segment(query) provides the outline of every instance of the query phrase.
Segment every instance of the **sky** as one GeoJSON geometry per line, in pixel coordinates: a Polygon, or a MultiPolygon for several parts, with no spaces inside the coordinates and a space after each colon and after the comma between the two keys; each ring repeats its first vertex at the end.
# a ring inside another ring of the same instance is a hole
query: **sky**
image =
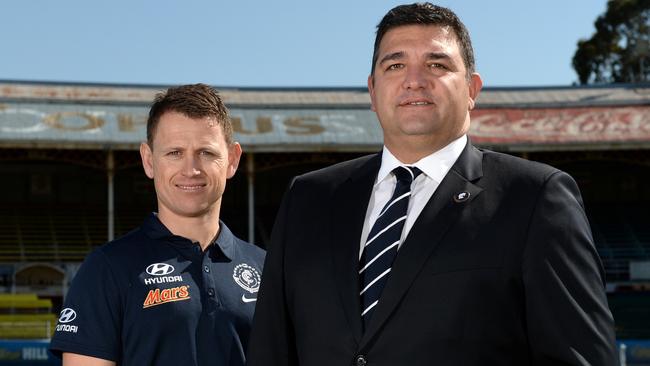
{"type": "MultiPolygon", "coordinates": [[[[193,0],[122,0],[100,1],[78,0],[4,0],[0,17],[0,80],[162,85],[170,85],[201,82],[224,87],[364,87],[369,73],[376,25],[388,10],[404,2],[384,0],[295,0],[251,1],[193,0]]],[[[469,29],[474,47],[478,71],[487,87],[538,86],[569,86],[578,79],[570,64],[578,39],[590,37],[594,32],[594,20],[606,10],[606,0],[442,0],[434,3],[453,9],[469,29]]]]}

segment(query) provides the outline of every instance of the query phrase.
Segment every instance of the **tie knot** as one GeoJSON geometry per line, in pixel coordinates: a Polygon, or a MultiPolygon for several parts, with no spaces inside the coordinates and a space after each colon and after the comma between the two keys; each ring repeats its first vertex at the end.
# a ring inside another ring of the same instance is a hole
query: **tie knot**
{"type": "Polygon", "coordinates": [[[404,183],[410,185],[417,176],[423,172],[418,168],[413,166],[399,166],[393,170],[398,182],[404,183]]]}

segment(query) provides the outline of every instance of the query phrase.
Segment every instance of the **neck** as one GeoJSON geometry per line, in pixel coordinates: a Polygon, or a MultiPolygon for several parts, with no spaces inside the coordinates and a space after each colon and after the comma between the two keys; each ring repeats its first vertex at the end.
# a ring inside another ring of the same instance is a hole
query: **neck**
{"type": "Polygon", "coordinates": [[[182,236],[200,244],[202,250],[205,250],[210,243],[214,240],[219,232],[219,212],[209,212],[200,216],[194,217],[189,217],[181,216],[160,208],[158,215],[159,220],[175,235],[182,236]]]}
{"type": "Polygon", "coordinates": [[[403,140],[399,141],[395,141],[385,138],[384,143],[386,147],[399,161],[405,164],[413,164],[425,157],[430,155],[440,150],[456,139],[454,139],[433,144],[429,141],[422,141],[416,138],[409,138],[408,141],[403,140]]]}
{"type": "Polygon", "coordinates": [[[412,164],[442,149],[468,132],[468,123],[467,128],[463,128],[446,136],[434,135],[406,135],[392,136],[384,133],[384,144],[393,155],[401,162],[405,164],[412,164]]]}

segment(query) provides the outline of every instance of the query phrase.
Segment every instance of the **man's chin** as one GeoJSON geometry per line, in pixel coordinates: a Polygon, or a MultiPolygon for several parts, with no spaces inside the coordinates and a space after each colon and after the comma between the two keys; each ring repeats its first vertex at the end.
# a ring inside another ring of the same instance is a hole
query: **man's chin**
{"type": "Polygon", "coordinates": [[[199,218],[207,216],[214,210],[210,206],[204,205],[199,206],[187,207],[176,207],[173,211],[172,209],[170,213],[177,218],[199,218]]]}
{"type": "Polygon", "coordinates": [[[401,134],[405,136],[414,137],[421,137],[434,136],[439,134],[439,132],[431,123],[425,124],[412,123],[408,125],[403,126],[400,129],[401,134]]]}

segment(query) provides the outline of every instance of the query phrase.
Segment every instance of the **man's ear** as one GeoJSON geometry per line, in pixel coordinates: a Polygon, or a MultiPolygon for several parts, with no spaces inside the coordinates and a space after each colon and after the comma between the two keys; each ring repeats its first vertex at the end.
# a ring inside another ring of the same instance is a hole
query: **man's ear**
{"type": "Polygon", "coordinates": [[[154,175],[153,160],[153,156],[152,158],[153,153],[150,147],[146,142],[142,142],[140,146],[140,151],[141,159],[144,171],[147,176],[151,179],[153,179],[154,175]]]}
{"type": "Polygon", "coordinates": [[[468,109],[473,110],[475,106],[476,100],[481,90],[483,83],[481,78],[478,73],[472,73],[469,82],[469,101],[468,105],[469,105],[468,109]]]}
{"type": "Polygon", "coordinates": [[[228,165],[227,178],[233,177],[237,170],[241,156],[242,152],[241,145],[237,142],[233,142],[228,148],[228,165]]]}
{"type": "Polygon", "coordinates": [[[369,75],[368,78],[367,82],[369,93],[371,100],[371,109],[372,111],[376,111],[375,104],[375,98],[374,83],[374,79],[373,75],[369,75]]]}

